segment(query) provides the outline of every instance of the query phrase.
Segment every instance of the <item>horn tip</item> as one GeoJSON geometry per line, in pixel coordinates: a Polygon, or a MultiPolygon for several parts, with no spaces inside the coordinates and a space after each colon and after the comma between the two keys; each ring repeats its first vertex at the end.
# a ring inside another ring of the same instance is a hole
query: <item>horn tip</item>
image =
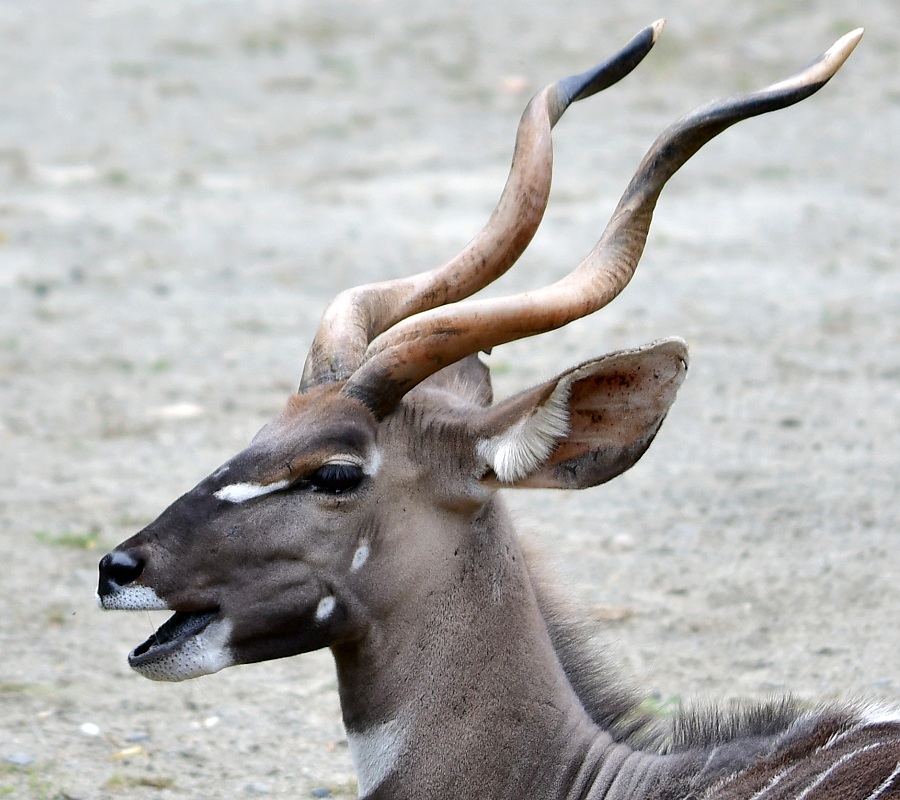
{"type": "Polygon", "coordinates": [[[660,18],[650,25],[649,27],[652,32],[652,40],[654,44],[655,44],[663,30],[665,26],[666,22],[666,18],[660,18]]]}
{"type": "Polygon", "coordinates": [[[837,40],[825,54],[826,58],[833,59],[842,64],[853,51],[861,39],[864,33],[864,27],[859,27],[849,32],[837,40]]]}

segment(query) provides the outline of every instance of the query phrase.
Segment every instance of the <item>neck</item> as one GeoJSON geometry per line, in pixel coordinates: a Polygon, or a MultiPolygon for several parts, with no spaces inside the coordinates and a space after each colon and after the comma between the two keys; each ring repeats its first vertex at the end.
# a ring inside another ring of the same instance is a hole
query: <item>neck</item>
{"type": "Polygon", "coordinates": [[[528,570],[502,507],[496,501],[488,506],[436,564],[426,580],[414,581],[401,610],[373,628],[364,640],[335,650],[344,720],[360,779],[360,797],[462,797],[476,784],[482,796],[552,796],[551,787],[569,783],[589,752],[612,743],[589,719],[561,666],[540,611],[528,570]]]}

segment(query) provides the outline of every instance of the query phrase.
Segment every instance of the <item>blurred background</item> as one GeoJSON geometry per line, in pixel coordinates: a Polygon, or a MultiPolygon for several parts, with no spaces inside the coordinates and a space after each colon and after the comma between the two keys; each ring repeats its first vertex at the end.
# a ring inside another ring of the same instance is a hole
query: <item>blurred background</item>
{"type": "Polygon", "coordinates": [[[623,83],[571,109],[557,128],[555,186],[543,227],[520,265],[489,291],[505,293],[549,282],[573,267],[593,245],[645,148],[670,120],[713,97],[786,78],[851,28],[867,26],[863,43],[831,85],[800,106],[744,123],[708,146],[671,182],[660,204],[642,267],[625,294],[601,314],[543,338],[497,349],[491,357],[501,397],[587,358],[666,335],[683,335],[692,346],[692,372],[656,442],[639,466],[610,485],[585,493],[520,493],[509,496],[524,535],[536,540],[628,677],[644,686],[661,713],[681,702],[764,697],[790,690],[805,699],[898,698],[900,404],[900,165],[899,5],[889,0],[839,6],[826,0],[568,2],[358,2],[50,1],[0,4],[0,710],[0,797],[46,798],[354,797],[356,793],[327,653],[232,670],[185,684],[157,686],[130,672],[124,658],[166,615],[99,613],[94,602],[97,559],[242,447],[294,389],[320,312],[341,288],[437,266],[458,251],[489,217],[506,177],[518,116],[534,90],[604,59],[647,23],[669,17],[655,52],[623,83]]]}

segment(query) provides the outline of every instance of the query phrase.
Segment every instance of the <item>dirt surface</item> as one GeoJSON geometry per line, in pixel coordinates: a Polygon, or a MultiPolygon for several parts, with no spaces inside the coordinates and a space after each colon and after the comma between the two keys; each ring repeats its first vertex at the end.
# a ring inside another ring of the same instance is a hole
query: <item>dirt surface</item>
{"type": "Polygon", "coordinates": [[[194,798],[356,796],[329,657],[322,654],[238,669],[179,685],[152,684],[129,671],[124,658],[166,615],[100,613],[94,602],[97,559],[240,448],[295,387],[318,315],[334,293],[350,285],[434,266],[456,252],[488,217],[505,178],[517,118],[532,90],[602,59],[648,22],[667,14],[670,22],[653,55],[623,84],[571,110],[558,128],[555,188],[541,234],[497,291],[540,285],[570,269],[589,250],[644,149],[671,118],[716,95],[775,81],[803,65],[850,27],[867,26],[863,44],[831,86],[797,108],[743,124],[712,144],[673,181],[660,206],[642,267],[626,293],[604,313],[540,340],[496,350],[499,396],[607,350],[677,333],[692,344],[692,373],[656,443],[636,469],[609,485],[586,493],[520,493],[509,498],[524,530],[541,542],[625,670],[660,700],[761,697],[791,689],[804,698],[900,698],[900,557],[900,266],[898,244],[900,100],[897,3],[761,2],[436,2],[57,2],[0,4],[0,443],[0,598],[0,795],[21,798],[194,798]]]}

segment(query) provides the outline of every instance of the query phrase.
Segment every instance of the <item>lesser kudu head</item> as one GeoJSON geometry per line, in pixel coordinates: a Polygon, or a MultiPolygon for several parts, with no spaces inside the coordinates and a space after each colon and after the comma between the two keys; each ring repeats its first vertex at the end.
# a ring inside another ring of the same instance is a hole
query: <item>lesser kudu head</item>
{"type": "Polygon", "coordinates": [[[409,586],[426,581],[466,535],[499,486],[585,488],[610,479],[636,463],[657,433],[687,369],[687,350],[681,339],[670,339],[588,361],[531,390],[494,405],[488,371],[476,354],[507,342],[555,329],[605,306],[629,283],[641,255],[656,202],[665,182],[708,140],[739,120],[789,105],[817,91],[845,61],[861,34],[849,34],[798,75],[762,90],[705,105],[667,128],[643,159],[596,247],[572,273],[546,288],[494,300],[465,300],[505,272],[527,247],[543,215],[550,188],[552,128],[570,104],[604,89],[628,74],[651,49],[662,27],[660,22],[639,33],[625,48],[598,68],[547,87],[531,100],[520,123],[510,175],[499,204],[485,227],[457,257],[440,267],[408,278],[355,288],[338,296],[325,312],[307,359],[299,391],[244,450],[172,504],[157,520],[107,554],[100,563],[99,599],[105,609],[168,609],[175,615],[128,657],[132,667],[148,678],[179,681],[236,664],[284,657],[323,647],[339,648],[395,626],[409,586]]]}

